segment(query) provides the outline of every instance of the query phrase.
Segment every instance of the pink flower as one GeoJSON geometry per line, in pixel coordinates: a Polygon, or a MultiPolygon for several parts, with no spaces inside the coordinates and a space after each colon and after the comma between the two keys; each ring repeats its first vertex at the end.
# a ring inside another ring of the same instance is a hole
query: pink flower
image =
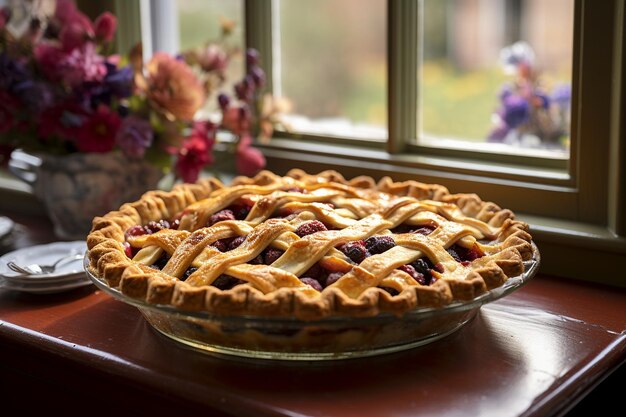
{"type": "Polygon", "coordinates": [[[217,45],[211,44],[199,51],[197,58],[199,64],[203,70],[208,72],[213,71],[221,72],[225,70],[228,63],[228,58],[225,52],[217,45]]]}
{"type": "Polygon", "coordinates": [[[58,69],[58,62],[64,57],[64,52],[56,46],[50,43],[41,43],[34,48],[34,58],[37,65],[41,70],[45,77],[52,81],[59,81],[61,77],[61,73],[58,69]]]}
{"type": "Polygon", "coordinates": [[[192,183],[197,180],[203,168],[207,165],[213,162],[212,150],[215,140],[215,125],[207,121],[195,123],[191,134],[184,142],[179,152],[175,167],[176,174],[185,182],[192,183]]]}
{"type": "Polygon", "coordinates": [[[120,119],[117,113],[113,112],[106,107],[103,106],[98,108],[97,112],[92,115],[79,130],[77,135],[76,146],[80,152],[85,152],[104,153],[109,152],[114,149],[116,135],[121,123],[120,119]]]}
{"type": "Polygon", "coordinates": [[[46,77],[52,81],[64,81],[69,87],[74,87],[78,86],[84,82],[89,82],[93,81],[98,82],[103,80],[107,72],[104,58],[96,52],[95,47],[92,43],[85,43],[82,47],[73,49],[70,51],[64,51],[52,44],[44,43],[37,45],[34,52],[35,59],[39,68],[46,77]]]}
{"type": "Polygon", "coordinates": [[[105,12],[96,18],[94,23],[95,27],[94,29],[96,38],[105,42],[109,42],[113,39],[117,26],[117,20],[115,16],[109,12],[105,12]]]}
{"type": "Polygon", "coordinates": [[[65,25],[62,29],[59,36],[63,50],[68,52],[74,49],[82,46],[89,38],[89,36],[81,25],[74,23],[70,23],[72,24],[65,25]]]}
{"type": "Polygon", "coordinates": [[[6,6],[0,9],[0,31],[4,30],[4,29],[10,18],[10,11],[8,7],[9,6],[6,6]]]}
{"type": "Polygon", "coordinates": [[[246,135],[247,136],[242,137],[239,144],[236,155],[236,168],[239,174],[250,176],[254,176],[265,167],[266,163],[265,157],[263,155],[258,149],[251,146],[252,138],[246,135]]]}
{"type": "Polygon", "coordinates": [[[251,126],[251,118],[252,116],[248,107],[245,103],[239,107],[231,106],[224,106],[222,109],[222,125],[229,131],[239,136],[246,134],[249,130],[251,126]]]}
{"type": "Polygon", "coordinates": [[[188,65],[163,52],[157,52],[147,65],[147,95],[151,102],[174,118],[185,120],[192,120],[197,110],[201,107],[205,100],[205,93],[199,80],[188,65]]]}
{"type": "Polygon", "coordinates": [[[57,0],[57,2],[54,16],[59,22],[61,27],[66,27],[70,25],[77,25],[82,28],[84,32],[90,37],[93,36],[94,31],[93,24],[89,18],[78,10],[74,1],[75,0],[57,0]]]}

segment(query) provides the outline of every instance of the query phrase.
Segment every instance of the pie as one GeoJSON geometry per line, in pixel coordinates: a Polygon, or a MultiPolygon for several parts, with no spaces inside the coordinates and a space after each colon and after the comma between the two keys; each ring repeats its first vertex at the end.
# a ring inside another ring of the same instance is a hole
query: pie
{"type": "Polygon", "coordinates": [[[509,278],[524,273],[524,262],[533,256],[532,240],[526,223],[516,220],[513,212],[481,199],[476,194],[452,194],[444,186],[413,181],[395,182],[386,177],[376,183],[371,177],[361,176],[348,180],[333,170],[310,175],[302,170],[292,170],[282,177],[266,170],[253,177],[236,177],[228,187],[213,177],[195,183],[177,185],[170,191],[149,191],[138,201],[124,204],[120,209],[95,218],[87,239],[89,272],[126,296],[153,305],[166,305],[184,311],[202,311],[221,316],[288,317],[307,321],[336,317],[369,317],[387,313],[398,317],[420,308],[442,307],[457,301],[470,300],[505,283],[509,278]]]}

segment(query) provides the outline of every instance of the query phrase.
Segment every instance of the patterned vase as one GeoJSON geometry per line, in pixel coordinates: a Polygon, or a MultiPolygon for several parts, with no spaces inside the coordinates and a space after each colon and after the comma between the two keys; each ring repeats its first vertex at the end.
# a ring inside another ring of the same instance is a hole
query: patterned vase
{"type": "Polygon", "coordinates": [[[164,173],[152,165],[142,160],[130,160],[120,153],[92,154],[73,154],[64,156],[42,155],[32,155],[16,149],[12,154],[9,163],[9,168],[12,173],[32,186],[34,195],[43,202],[54,227],[55,236],[64,240],[84,240],[91,229],[93,218],[119,208],[122,204],[138,200],[145,191],[156,189],[164,173]]]}

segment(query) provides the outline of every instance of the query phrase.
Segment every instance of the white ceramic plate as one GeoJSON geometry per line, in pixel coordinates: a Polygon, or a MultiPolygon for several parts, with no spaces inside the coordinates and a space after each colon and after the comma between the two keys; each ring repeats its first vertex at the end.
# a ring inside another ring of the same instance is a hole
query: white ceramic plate
{"type": "Polygon", "coordinates": [[[9,218],[4,216],[0,216],[0,241],[4,240],[5,238],[9,236],[13,229],[15,225],[15,223],[9,218]]]}
{"type": "Polygon", "coordinates": [[[40,264],[52,264],[60,258],[73,254],[84,254],[86,250],[86,241],[72,241],[70,242],[58,242],[19,249],[8,253],[0,257],[0,276],[15,283],[17,279],[19,283],[23,284],[25,279],[31,280],[42,283],[50,283],[68,280],[84,274],[82,259],[76,259],[60,264],[55,272],[47,274],[41,274],[25,276],[10,269],[7,265],[8,262],[12,261],[21,266],[27,266],[35,263],[40,264]]]}
{"type": "Polygon", "coordinates": [[[21,284],[8,282],[5,278],[0,278],[0,288],[24,292],[40,294],[50,294],[63,292],[93,284],[85,274],[79,278],[65,282],[52,284],[21,284]]]}
{"type": "Polygon", "coordinates": [[[86,276],[84,272],[78,272],[76,273],[60,276],[49,277],[48,275],[14,275],[16,276],[0,275],[0,276],[5,282],[18,285],[59,285],[77,280],[78,279],[84,279],[86,276]]]}

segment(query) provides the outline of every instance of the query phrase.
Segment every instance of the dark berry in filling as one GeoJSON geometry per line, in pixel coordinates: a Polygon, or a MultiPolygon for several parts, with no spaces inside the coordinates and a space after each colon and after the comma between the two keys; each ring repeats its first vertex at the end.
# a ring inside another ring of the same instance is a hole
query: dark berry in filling
{"type": "Polygon", "coordinates": [[[176,219],[170,222],[170,228],[176,230],[179,228],[180,224],[180,219],[176,219]]]}
{"type": "Polygon", "coordinates": [[[371,236],[365,240],[365,246],[368,251],[372,254],[377,254],[382,253],[394,247],[395,243],[394,239],[390,236],[380,235],[382,236],[371,236]]]}
{"type": "Polygon", "coordinates": [[[127,242],[124,242],[124,250],[127,257],[132,259],[134,255],[132,246],[127,242]]]}
{"type": "Polygon", "coordinates": [[[161,230],[166,229],[178,229],[180,224],[180,220],[176,220],[172,222],[166,220],[162,219],[158,221],[151,221],[145,225],[135,225],[131,227],[125,231],[125,236],[127,240],[129,237],[138,236],[155,233],[161,230]]]}
{"type": "Polygon", "coordinates": [[[228,250],[232,250],[235,249],[241,245],[245,240],[246,236],[238,236],[231,241],[228,246],[228,250]]]}
{"type": "Polygon", "coordinates": [[[396,289],[388,287],[379,287],[388,293],[393,296],[398,295],[399,293],[396,289]]]}
{"type": "Polygon", "coordinates": [[[329,286],[333,284],[339,280],[343,275],[346,275],[342,272],[333,272],[327,276],[325,283],[325,286],[329,286]]]}
{"type": "Polygon", "coordinates": [[[273,248],[267,248],[263,254],[264,264],[269,265],[276,261],[285,252],[281,250],[273,248]]]}
{"type": "Polygon", "coordinates": [[[247,262],[250,264],[256,265],[260,265],[264,263],[263,261],[263,257],[260,253],[258,256],[253,259],[247,262]]]}
{"type": "Polygon", "coordinates": [[[126,239],[128,239],[128,237],[135,236],[139,236],[147,234],[147,233],[144,227],[140,225],[135,225],[127,229],[125,233],[126,239]]]}
{"type": "Polygon", "coordinates": [[[454,261],[461,262],[461,259],[454,247],[450,247],[445,250],[456,260],[454,261]]]}
{"type": "Polygon", "coordinates": [[[223,274],[216,278],[212,284],[214,286],[222,290],[225,290],[230,289],[239,284],[243,282],[242,281],[234,277],[227,275],[223,274]]]}
{"type": "Polygon", "coordinates": [[[398,269],[403,271],[409,274],[417,282],[421,285],[429,285],[432,281],[432,276],[429,270],[427,274],[425,274],[417,271],[413,265],[409,264],[399,267],[398,269]]]}
{"type": "Polygon", "coordinates": [[[355,263],[359,263],[363,261],[369,255],[363,241],[352,241],[354,242],[349,242],[341,246],[339,249],[342,252],[355,263]]]}
{"type": "Polygon", "coordinates": [[[251,210],[251,206],[242,204],[238,204],[230,207],[229,208],[233,213],[236,220],[245,220],[245,219],[251,210]]]}
{"type": "Polygon", "coordinates": [[[312,234],[318,232],[327,230],[326,226],[321,222],[317,220],[314,220],[301,224],[295,231],[296,234],[301,237],[312,234]]]}
{"type": "Polygon", "coordinates": [[[314,288],[315,290],[320,291],[323,289],[320,283],[316,279],[309,277],[303,277],[299,279],[304,283],[314,288]]]}
{"type": "Polygon", "coordinates": [[[170,228],[170,225],[168,221],[162,219],[157,222],[155,221],[151,221],[146,225],[143,227],[145,228],[147,233],[155,233],[161,230],[170,228]]]}
{"type": "Polygon", "coordinates": [[[422,281],[424,277],[424,275],[416,270],[413,265],[407,264],[399,267],[398,269],[405,272],[411,276],[413,278],[419,282],[420,278],[422,281]]]}
{"type": "Polygon", "coordinates": [[[319,279],[324,271],[323,270],[318,263],[316,263],[304,273],[303,272],[303,276],[310,277],[315,279],[319,279]]]}
{"type": "Polygon", "coordinates": [[[197,267],[193,267],[191,266],[184,272],[181,278],[182,281],[184,281],[193,273],[198,269],[197,267]]]}
{"type": "Polygon", "coordinates": [[[456,261],[466,265],[472,261],[483,256],[484,255],[476,245],[472,248],[467,248],[458,244],[454,244],[446,250],[456,261]]]}
{"type": "Polygon", "coordinates": [[[228,245],[225,241],[225,239],[221,239],[223,240],[218,240],[214,242],[211,246],[215,247],[216,248],[221,252],[226,252],[228,249],[228,245]]]}
{"type": "Polygon", "coordinates": [[[161,256],[154,264],[150,265],[151,268],[161,270],[164,268],[167,263],[169,259],[169,257],[167,256],[161,256]]]}
{"type": "Polygon", "coordinates": [[[435,269],[436,271],[435,265],[426,257],[415,260],[410,266],[412,266],[418,274],[418,276],[414,277],[419,284],[424,285],[429,285],[433,283],[435,279],[432,274],[432,270],[435,269]]]}
{"type": "Polygon", "coordinates": [[[430,260],[426,257],[422,258],[420,258],[415,261],[411,264],[417,272],[424,274],[430,274],[430,269],[431,271],[434,267],[434,266],[430,260]]]}
{"type": "Polygon", "coordinates": [[[232,211],[228,209],[224,209],[224,210],[219,211],[210,216],[207,225],[210,226],[214,225],[216,223],[223,221],[231,220],[235,220],[235,216],[233,212],[232,211]]]}
{"type": "Polygon", "coordinates": [[[284,191],[289,192],[302,193],[306,193],[306,190],[302,188],[298,187],[292,187],[287,189],[284,191]]]}

